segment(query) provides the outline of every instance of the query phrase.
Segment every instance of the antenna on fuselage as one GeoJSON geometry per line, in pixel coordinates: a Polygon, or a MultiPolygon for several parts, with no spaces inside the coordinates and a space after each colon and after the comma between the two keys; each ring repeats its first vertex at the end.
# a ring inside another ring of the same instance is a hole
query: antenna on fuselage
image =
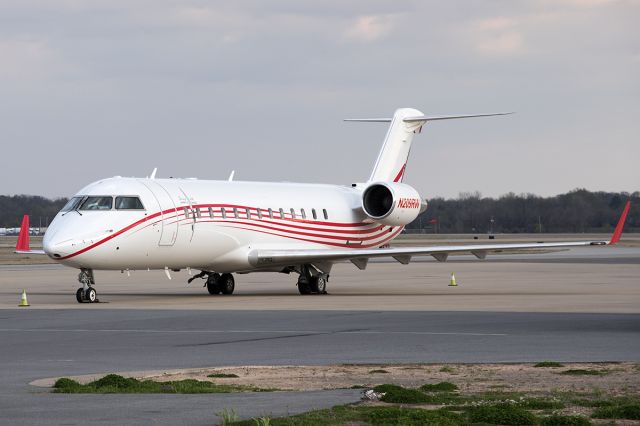
{"type": "Polygon", "coordinates": [[[229,176],[228,181],[233,181],[234,176],[235,172],[235,170],[232,170],[229,176]]]}
{"type": "Polygon", "coordinates": [[[154,168],[150,176],[149,175],[149,179],[155,179],[156,174],[157,170],[157,166],[156,168],[154,168]]]}

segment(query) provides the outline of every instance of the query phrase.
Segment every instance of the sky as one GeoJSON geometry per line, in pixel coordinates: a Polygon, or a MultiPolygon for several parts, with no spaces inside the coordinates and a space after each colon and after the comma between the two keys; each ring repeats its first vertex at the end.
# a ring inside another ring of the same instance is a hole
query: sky
{"type": "Polygon", "coordinates": [[[512,116],[432,122],[415,138],[404,181],[418,189],[423,197],[454,197],[463,192],[478,191],[485,196],[498,196],[508,192],[553,195],[577,188],[634,192],[640,188],[640,0],[347,1],[210,1],[114,0],[0,1],[0,194],[30,194],[51,197],[70,196],[89,182],[116,175],[145,177],[157,166],[159,177],[196,177],[200,179],[225,179],[233,169],[237,180],[297,181],[348,184],[367,180],[386,132],[386,123],[344,123],[342,118],[391,116],[397,107],[414,107],[429,115],[517,112],[512,116]]]}

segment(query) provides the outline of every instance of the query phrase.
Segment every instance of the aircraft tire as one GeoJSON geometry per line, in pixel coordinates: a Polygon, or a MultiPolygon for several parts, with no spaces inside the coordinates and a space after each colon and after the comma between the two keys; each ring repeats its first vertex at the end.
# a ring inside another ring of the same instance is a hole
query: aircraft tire
{"type": "Polygon", "coordinates": [[[219,284],[222,294],[226,295],[230,295],[233,294],[235,288],[235,284],[234,280],[233,275],[228,273],[224,273],[223,275],[222,273],[220,280],[219,279],[219,284]]]}
{"type": "Polygon", "coordinates": [[[97,294],[95,289],[91,287],[89,287],[84,293],[84,300],[90,303],[93,303],[97,301],[97,294]]]}
{"type": "Polygon", "coordinates": [[[220,275],[216,273],[217,274],[214,274],[210,275],[206,282],[206,286],[208,291],[210,295],[216,295],[221,293],[221,283],[220,275]]]}
{"type": "Polygon", "coordinates": [[[311,294],[311,287],[308,282],[303,282],[299,280],[297,284],[299,292],[302,295],[306,295],[311,294]]]}
{"type": "Polygon", "coordinates": [[[327,278],[323,275],[319,275],[317,276],[312,278],[311,281],[310,285],[310,289],[312,293],[322,294],[326,294],[327,278]]]}
{"type": "Polygon", "coordinates": [[[76,293],[76,299],[78,303],[83,303],[84,301],[84,292],[82,288],[78,288],[77,292],[76,293]]]}

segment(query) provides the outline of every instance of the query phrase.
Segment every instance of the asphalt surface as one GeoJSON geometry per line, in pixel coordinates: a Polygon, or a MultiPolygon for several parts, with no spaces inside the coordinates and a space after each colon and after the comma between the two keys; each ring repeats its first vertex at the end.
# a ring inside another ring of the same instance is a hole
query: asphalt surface
{"type": "Polygon", "coordinates": [[[278,274],[254,274],[237,276],[234,296],[209,296],[199,283],[186,286],[186,272],[176,273],[170,282],[158,271],[124,274],[99,271],[97,289],[102,303],[92,305],[75,303],[76,271],[55,265],[0,265],[0,425],[168,424],[209,425],[220,422],[215,413],[232,408],[243,418],[265,415],[285,415],[357,401],[361,397],[358,390],[191,395],[80,395],[52,394],[48,390],[29,385],[34,380],[50,377],[117,372],[243,365],[302,365],[355,363],[455,363],[564,361],[640,361],[640,249],[636,247],[603,247],[533,255],[498,255],[484,262],[461,256],[442,264],[427,258],[406,266],[391,262],[372,262],[364,272],[347,263],[334,266],[328,296],[299,297],[290,276],[278,274]],[[32,307],[23,310],[16,307],[22,288],[27,289],[32,307]],[[459,287],[446,286],[453,270],[458,278],[459,287]]]}
{"type": "Polygon", "coordinates": [[[550,359],[560,361],[619,361],[640,359],[640,314],[487,313],[483,312],[281,311],[81,310],[0,310],[0,374],[3,386],[0,392],[0,424],[216,424],[215,412],[232,408],[244,418],[266,414],[286,415],[358,400],[361,392],[353,390],[196,395],[59,395],[27,384],[33,380],[46,377],[120,371],[150,370],[235,365],[444,362],[530,362],[550,359]]]}

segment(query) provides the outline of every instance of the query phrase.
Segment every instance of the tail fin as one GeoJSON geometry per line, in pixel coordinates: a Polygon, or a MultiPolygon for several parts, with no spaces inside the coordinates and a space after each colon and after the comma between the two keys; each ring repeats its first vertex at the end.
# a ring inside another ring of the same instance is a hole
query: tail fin
{"type": "Polygon", "coordinates": [[[428,117],[418,110],[410,108],[400,108],[395,111],[393,118],[349,119],[344,121],[385,122],[391,123],[371,175],[368,181],[401,182],[404,176],[413,138],[416,133],[420,133],[423,125],[429,121],[501,115],[511,114],[508,113],[449,116],[438,116],[428,117]]]}
{"type": "Polygon", "coordinates": [[[29,222],[29,216],[24,214],[16,246],[16,252],[23,251],[30,251],[30,246],[29,233],[30,229],[29,222]]]}

